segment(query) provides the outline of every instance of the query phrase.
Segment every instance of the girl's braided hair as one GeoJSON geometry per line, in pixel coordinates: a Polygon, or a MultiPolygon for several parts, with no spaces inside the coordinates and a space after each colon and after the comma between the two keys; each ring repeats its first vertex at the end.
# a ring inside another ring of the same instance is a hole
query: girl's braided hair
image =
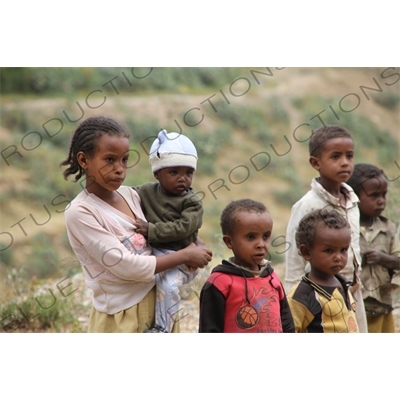
{"type": "Polygon", "coordinates": [[[83,152],[89,157],[93,156],[96,149],[97,141],[103,134],[114,135],[129,138],[129,135],[125,129],[117,122],[109,117],[101,116],[97,116],[88,118],[80,123],[74,133],[71,142],[68,157],[64,161],[60,163],[60,166],[70,166],[63,171],[63,179],[67,180],[68,176],[75,174],[75,182],[79,180],[84,175],[84,171],[79,164],[77,160],[77,155],[79,152],[83,152]]]}

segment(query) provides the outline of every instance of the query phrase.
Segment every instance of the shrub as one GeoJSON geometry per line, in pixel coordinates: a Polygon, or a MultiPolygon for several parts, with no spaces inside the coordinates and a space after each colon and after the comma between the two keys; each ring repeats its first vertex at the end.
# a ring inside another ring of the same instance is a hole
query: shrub
{"type": "Polygon", "coordinates": [[[12,246],[11,246],[7,248],[10,244],[11,243],[6,243],[0,242],[0,249],[5,249],[1,251],[0,252],[0,264],[7,266],[11,265],[12,259],[12,246]]]}
{"type": "Polygon", "coordinates": [[[76,285],[79,280],[72,281],[76,275],[76,260],[67,260],[65,264],[68,268],[74,266],[75,271],[74,275],[68,275],[71,271],[67,270],[62,279],[54,282],[48,280],[42,283],[29,277],[29,272],[25,266],[11,269],[7,275],[5,283],[12,293],[0,303],[0,332],[82,332],[81,316],[89,317],[90,303],[86,297],[85,292],[80,290],[76,285]],[[62,293],[58,286],[61,282],[62,293]],[[72,289],[68,287],[73,284],[72,289]]]}
{"type": "Polygon", "coordinates": [[[54,241],[51,236],[40,232],[39,234],[35,235],[30,245],[31,252],[29,256],[29,260],[26,264],[26,271],[29,277],[35,277],[39,279],[47,278],[55,275],[59,261],[60,263],[59,256],[54,244],[54,241]]]}
{"type": "Polygon", "coordinates": [[[390,110],[395,110],[400,102],[400,96],[398,93],[390,91],[386,91],[381,94],[373,96],[373,100],[384,107],[389,109],[390,110]]]}

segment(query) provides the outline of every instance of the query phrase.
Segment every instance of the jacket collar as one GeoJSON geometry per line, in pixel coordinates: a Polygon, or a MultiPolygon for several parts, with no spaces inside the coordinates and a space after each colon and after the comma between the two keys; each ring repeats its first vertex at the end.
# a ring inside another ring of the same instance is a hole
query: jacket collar
{"type": "MultiPolygon", "coordinates": [[[[313,178],[311,183],[311,187],[313,191],[320,195],[324,200],[335,207],[344,207],[340,203],[340,199],[332,195],[319,183],[318,178],[313,178]]],[[[346,197],[346,209],[354,207],[359,201],[359,199],[351,187],[345,183],[341,183],[341,190],[345,191],[346,197]]]]}
{"type": "Polygon", "coordinates": [[[367,235],[367,231],[369,236],[368,241],[373,241],[379,234],[380,233],[386,234],[390,229],[387,218],[380,216],[373,219],[373,224],[369,227],[363,227],[365,226],[360,227],[360,234],[365,237],[367,235]]]}
{"type": "MultiPolygon", "coordinates": [[[[321,286],[317,284],[308,278],[308,272],[306,275],[302,277],[302,281],[306,282],[308,284],[317,292],[325,297],[329,300],[331,300],[333,296],[332,294],[328,292],[321,286]]],[[[334,276],[339,280],[339,281],[343,288],[345,293],[346,293],[348,288],[352,285],[352,282],[347,281],[340,275],[338,274],[334,276]]]]}
{"type": "MultiPolygon", "coordinates": [[[[242,276],[248,278],[253,278],[256,276],[255,275],[248,271],[233,263],[229,260],[222,260],[222,264],[215,267],[212,271],[213,272],[220,272],[227,273],[233,275],[242,276]]],[[[266,266],[262,271],[259,276],[260,277],[264,277],[269,275],[273,272],[273,268],[271,266],[268,262],[266,262],[266,266]]]]}
{"type": "Polygon", "coordinates": [[[378,231],[386,233],[389,229],[388,223],[388,219],[382,216],[378,216],[380,217],[374,218],[372,226],[378,231]]]}

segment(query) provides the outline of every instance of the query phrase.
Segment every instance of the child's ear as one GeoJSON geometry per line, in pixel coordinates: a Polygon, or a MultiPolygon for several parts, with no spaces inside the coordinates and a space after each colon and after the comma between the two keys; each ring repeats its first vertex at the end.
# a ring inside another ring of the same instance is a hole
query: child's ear
{"type": "Polygon", "coordinates": [[[229,235],[223,235],[223,240],[226,245],[229,249],[232,249],[232,241],[229,235]]]}
{"type": "Polygon", "coordinates": [[[318,171],[319,171],[320,167],[320,162],[319,158],[315,157],[316,156],[312,156],[309,158],[309,162],[312,167],[318,171]]]}
{"type": "Polygon", "coordinates": [[[158,173],[158,171],[154,172],[153,174],[155,178],[155,179],[159,180],[158,173]]]}
{"type": "Polygon", "coordinates": [[[304,244],[301,244],[299,250],[300,255],[307,261],[310,261],[311,258],[310,251],[309,247],[304,244]]]}
{"type": "Polygon", "coordinates": [[[87,167],[87,157],[84,152],[80,151],[79,153],[78,151],[76,158],[77,156],[77,161],[81,167],[81,168],[85,170],[87,167]]]}

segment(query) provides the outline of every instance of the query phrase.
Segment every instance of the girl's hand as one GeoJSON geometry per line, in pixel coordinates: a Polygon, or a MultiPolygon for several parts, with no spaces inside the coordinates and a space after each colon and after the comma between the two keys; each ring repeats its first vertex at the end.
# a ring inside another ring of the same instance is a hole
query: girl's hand
{"type": "Polygon", "coordinates": [[[203,268],[208,265],[212,258],[212,251],[208,249],[204,246],[196,246],[193,242],[188,246],[182,250],[185,254],[187,256],[187,260],[186,264],[192,268],[203,268]]]}
{"type": "Polygon", "coordinates": [[[204,268],[211,261],[212,257],[212,251],[202,246],[197,246],[193,242],[185,248],[171,253],[170,253],[159,256],[156,257],[156,264],[155,273],[159,273],[171,268],[175,267],[181,264],[184,264],[193,268],[204,268]]]}
{"type": "Polygon", "coordinates": [[[201,237],[197,237],[196,246],[201,247],[206,247],[206,246],[205,242],[201,239],[199,238],[201,237]]]}
{"type": "Polygon", "coordinates": [[[136,228],[136,232],[141,234],[146,237],[148,237],[148,222],[140,219],[138,218],[136,218],[135,226],[136,228]]]}

